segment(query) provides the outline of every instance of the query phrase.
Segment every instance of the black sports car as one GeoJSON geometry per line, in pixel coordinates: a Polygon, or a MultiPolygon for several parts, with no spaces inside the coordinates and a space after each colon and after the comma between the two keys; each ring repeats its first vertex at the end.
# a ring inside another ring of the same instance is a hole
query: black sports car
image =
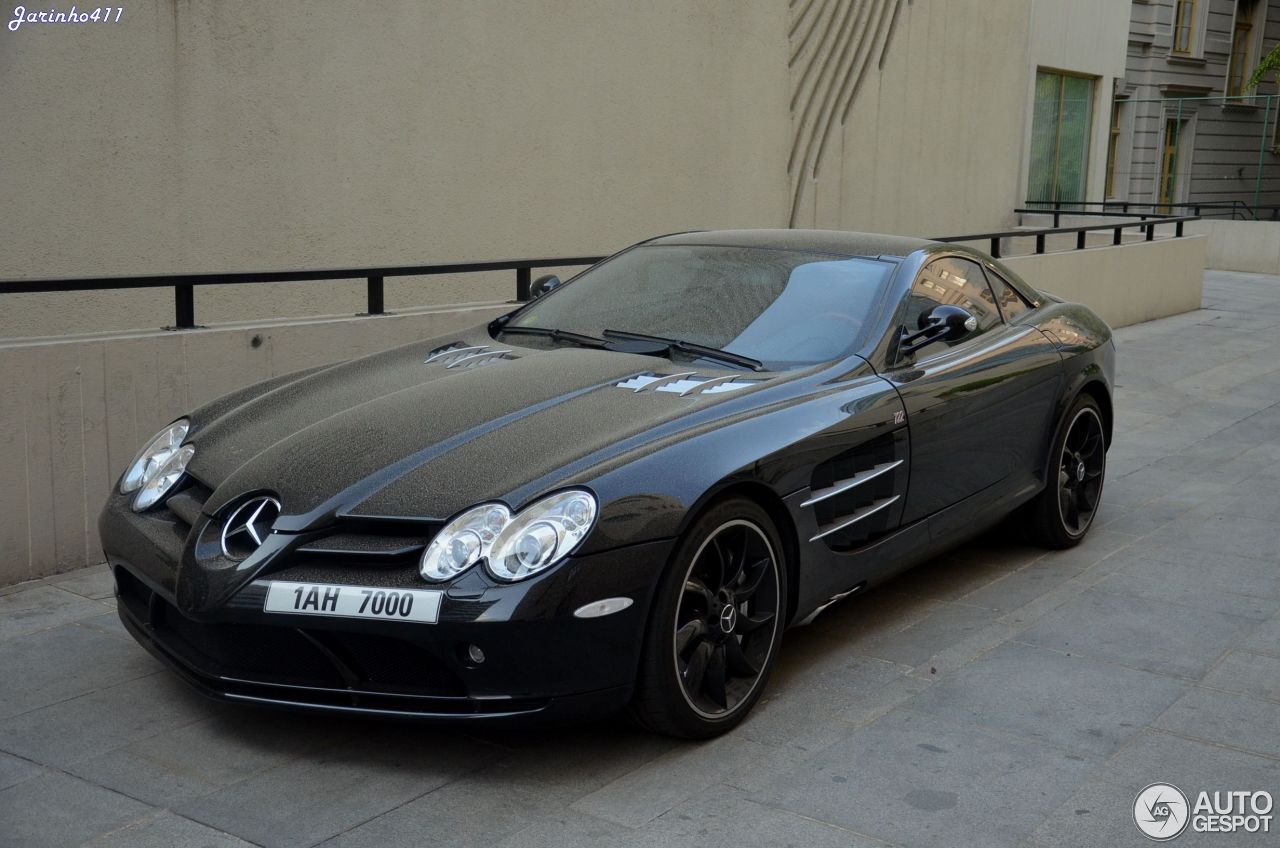
{"type": "Polygon", "coordinates": [[[1111,433],[1114,349],[1109,328],[1091,311],[1038,292],[997,261],[964,247],[895,237],[816,231],[690,232],[643,241],[561,284],[552,276],[537,281],[535,299],[486,326],[259,383],[196,409],[157,436],[126,471],[100,517],[101,538],[117,581],[120,617],[138,640],[200,690],[217,698],[306,709],[472,721],[598,713],[625,708],[654,730],[692,737],[719,734],[739,722],[761,695],[784,630],[1019,511],[1021,524],[1048,547],[1073,546],[1087,532],[1099,503],[1111,433]]]}

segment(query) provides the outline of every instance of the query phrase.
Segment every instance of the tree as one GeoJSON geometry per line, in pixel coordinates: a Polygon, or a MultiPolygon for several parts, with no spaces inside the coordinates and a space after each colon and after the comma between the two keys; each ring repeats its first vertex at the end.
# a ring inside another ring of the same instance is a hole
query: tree
{"type": "MultiPolygon", "coordinates": [[[[1274,74],[1276,83],[1280,87],[1280,43],[1278,43],[1261,61],[1252,74],[1246,86],[1246,90],[1256,89],[1268,74],[1274,74]]],[[[1280,137],[1272,147],[1273,154],[1280,155],[1280,137]]],[[[1277,115],[1277,121],[1280,122],[1280,115],[1277,115]]]]}
{"type": "Polygon", "coordinates": [[[1247,89],[1255,89],[1264,79],[1268,73],[1275,73],[1276,81],[1280,86],[1280,44],[1277,44],[1262,60],[1251,76],[1246,86],[1247,89]]]}

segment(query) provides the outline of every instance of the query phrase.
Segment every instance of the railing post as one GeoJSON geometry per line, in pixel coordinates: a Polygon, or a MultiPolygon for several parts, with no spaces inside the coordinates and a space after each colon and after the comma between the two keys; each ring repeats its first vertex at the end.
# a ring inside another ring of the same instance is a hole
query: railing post
{"type": "Polygon", "coordinates": [[[367,314],[372,315],[379,315],[384,314],[384,278],[381,276],[371,276],[367,278],[367,314]]]}
{"type": "Polygon", "coordinates": [[[516,281],[516,300],[520,302],[528,302],[531,298],[531,268],[527,267],[521,267],[516,269],[517,280],[516,281]]]}
{"type": "Polygon", "coordinates": [[[1036,254],[1041,254],[1045,253],[1045,232],[1040,232],[1036,234],[1035,250],[1036,254]]]}
{"type": "Polygon", "coordinates": [[[1001,258],[1000,247],[1000,237],[993,237],[991,240],[991,247],[990,254],[993,258],[997,259],[1001,258]]]}
{"type": "Polygon", "coordinates": [[[1082,230],[1077,233],[1076,248],[1078,250],[1084,249],[1086,245],[1086,239],[1087,231],[1082,230]]]}
{"type": "Polygon", "coordinates": [[[1117,226],[1114,230],[1113,237],[1113,245],[1117,245],[1117,246],[1122,244],[1122,227],[1117,226]]]}
{"type": "Polygon", "coordinates": [[[194,310],[194,288],[191,283],[185,284],[176,284],[174,288],[175,294],[175,329],[190,329],[195,327],[194,310]]]}

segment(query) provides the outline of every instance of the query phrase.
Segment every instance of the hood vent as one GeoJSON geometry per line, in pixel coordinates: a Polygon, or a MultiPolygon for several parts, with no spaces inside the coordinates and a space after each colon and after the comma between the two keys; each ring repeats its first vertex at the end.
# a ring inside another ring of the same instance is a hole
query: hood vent
{"type": "Polygon", "coordinates": [[[438,365],[449,369],[474,367],[517,358],[510,350],[493,348],[486,345],[469,345],[463,342],[456,342],[434,350],[424,361],[424,364],[438,365]]]}
{"type": "Polygon", "coordinates": [[[693,395],[726,393],[753,386],[764,381],[758,380],[744,379],[737,375],[729,375],[717,377],[700,376],[695,371],[669,375],[645,374],[637,375],[615,385],[620,388],[629,389],[637,393],[645,391],[656,391],[672,393],[682,396],[693,395]]]}

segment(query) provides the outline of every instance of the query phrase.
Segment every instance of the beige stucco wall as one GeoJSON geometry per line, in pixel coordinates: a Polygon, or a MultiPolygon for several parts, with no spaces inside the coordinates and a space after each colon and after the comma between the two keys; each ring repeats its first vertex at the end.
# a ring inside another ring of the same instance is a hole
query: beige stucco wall
{"type": "MultiPolygon", "coordinates": [[[[787,4],[768,0],[654,0],[644,3],[562,3],[521,0],[399,0],[375,4],[232,0],[140,0],[126,5],[120,24],[0,28],[0,205],[0,278],[195,272],[354,266],[607,252],[649,235],[690,228],[784,225],[787,126],[787,4]]],[[[171,324],[172,297],[168,291],[8,297],[0,305],[0,338],[171,324]]],[[[199,292],[196,313],[201,322],[363,310],[363,284],[332,284],[199,292]]],[[[513,274],[472,280],[389,281],[388,307],[513,297],[513,274]]]]}
{"type": "MultiPolygon", "coordinates": [[[[856,92],[844,121],[839,80],[830,86],[835,125],[820,160],[803,173],[794,225],[938,237],[1006,226],[1019,194],[1019,164],[1023,142],[1025,93],[1028,83],[1027,47],[1030,18],[1030,0],[929,0],[899,5],[897,21],[882,50],[873,50],[865,66],[853,66],[856,92]]],[[[821,82],[803,76],[809,53],[801,51],[791,71],[796,103],[827,103],[821,82]]],[[[797,139],[805,139],[803,108],[791,115],[797,139]]]]}
{"type": "Polygon", "coordinates": [[[1025,200],[1029,174],[1030,134],[1036,68],[1061,71],[1095,78],[1086,196],[1080,199],[1093,200],[1103,198],[1111,113],[1115,83],[1125,76],[1131,2],[1127,0],[1030,0],[1031,18],[1027,65],[1031,70],[1025,91],[1025,123],[1019,137],[1022,141],[1021,178],[1019,195],[1015,202],[1020,206],[1025,200]]]}
{"type": "MultiPolygon", "coordinates": [[[[1033,66],[1030,45],[1093,58],[1115,46],[1098,37],[1108,0],[843,0],[785,3],[778,0],[656,0],[646,4],[444,0],[349,4],[227,0],[144,0],[128,6],[119,24],[0,29],[0,148],[6,153],[0,173],[0,279],[358,266],[610,251],[649,235],[691,228],[788,225],[934,235],[999,228],[1019,201],[1033,66]],[[1048,15],[1094,22],[1060,29],[1048,15]],[[1064,13],[1085,2],[1089,15],[1064,13]]],[[[172,294],[159,290],[8,296],[0,305],[0,338],[164,326],[172,322],[172,294]]],[[[202,324],[280,316],[356,313],[364,309],[363,282],[200,289],[196,317],[202,324]]],[[[511,298],[512,274],[390,281],[387,308],[511,298]]]]}

